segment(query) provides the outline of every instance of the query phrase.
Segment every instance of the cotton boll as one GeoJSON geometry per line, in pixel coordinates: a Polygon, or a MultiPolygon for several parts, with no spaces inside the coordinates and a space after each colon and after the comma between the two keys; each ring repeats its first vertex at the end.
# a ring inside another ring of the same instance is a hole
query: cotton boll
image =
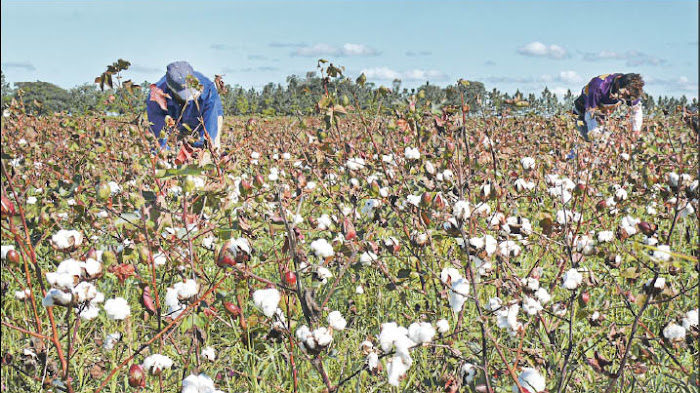
{"type": "Polygon", "coordinates": [[[149,371],[154,375],[160,375],[163,371],[172,367],[173,361],[169,357],[159,354],[154,354],[145,358],[143,362],[143,368],[148,371],[149,371]]]}
{"type": "Polygon", "coordinates": [[[668,245],[658,245],[655,250],[654,250],[652,255],[652,259],[663,262],[668,262],[671,258],[671,253],[670,246],[668,245]]]}
{"type": "Polygon", "coordinates": [[[7,255],[9,251],[14,251],[15,249],[14,245],[2,245],[0,249],[1,249],[0,255],[1,257],[0,258],[1,260],[5,260],[7,259],[7,255]]]}
{"type": "Polygon", "coordinates": [[[533,316],[538,314],[543,308],[539,301],[530,297],[525,296],[522,301],[522,305],[523,311],[525,311],[528,315],[533,316]]]}
{"type": "Polygon", "coordinates": [[[96,306],[91,304],[89,304],[79,309],[78,312],[79,317],[83,320],[88,321],[95,319],[99,314],[99,307],[96,306]]]}
{"type": "Polygon", "coordinates": [[[449,294],[449,302],[450,306],[455,313],[459,313],[467,299],[466,295],[467,296],[469,292],[469,284],[467,280],[461,277],[459,279],[452,281],[452,285],[449,294]]]}
{"type": "Polygon", "coordinates": [[[347,321],[345,319],[339,311],[332,311],[327,318],[328,323],[334,330],[343,331],[347,325],[347,321]]]}
{"type": "Polygon", "coordinates": [[[410,325],[408,329],[408,337],[417,344],[426,343],[432,341],[436,331],[430,323],[426,322],[417,322],[410,325]]]}
{"type": "Polygon", "coordinates": [[[109,318],[115,320],[122,320],[130,315],[130,308],[127,301],[124,298],[118,297],[111,299],[107,300],[103,306],[106,313],[109,318]]]}
{"type": "Polygon", "coordinates": [[[73,247],[81,246],[83,240],[83,236],[81,232],[76,230],[60,230],[50,238],[50,242],[56,249],[61,250],[67,250],[73,247]]]}
{"type": "Polygon", "coordinates": [[[370,352],[367,356],[366,359],[366,363],[369,370],[372,371],[376,370],[378,368],[379,362],[378,354],[374,352],[370,352]]]}
{"type": "Polygon", "coordinates": [[[546,288],[542,287],[540,287],[535,293],[535,297],[538,299],[541,304],[546,304],[551,300],[551,296],[548,292],[546,288]]]}
{"type": "Polygon", "coordinates": [[[520,160],[521,166],[522,164],[523,169],[527,171],[532,169],[535,165],[535,161],[533,158],[529,157],[524,157],[520,160]]]}
{"type": "Polygon", "coordinates": [[[465,363],[460,369],[460,375],[462,376],[463,382],[464,384],[468,384],[474,381],[475,376],[477,371],[476,367],[473,364],[469,363],[465,363]]]}
{"type": "Polygon", "coordinates": [[[405,375],[410,366],[404,359],[398,356],[393,356],[387,365],[387,372],[388,382],[390,385],[398,387],[400,385],[400,381],[405,375]]]}
{"type": "Polygon", "coordinates": [[[75,284],[75,276],[67,273],[48,272],[46,275],[47,282],[54,288],[66,290],[71,290],[75,284]]]}
{"type": "Polygon", "coordinates": [[[278,290],[274,288],[258,290],[253,293],[253,301],[255,306],[260,310],[268,317],[272,317],[274,314],[280,300],[280,294],[278,290]]]}
{"type": "Polygon", "coordinates": [[[453,209],[453,217],[459,221],[463,222],[470,218],[471,212],[469,202],[463,200],[459,200],[454,204],[453,209]]]}
{"type": "Polygon", "coordinates": [[[612,231],[600,231],[597,236],[598,242],[604,243],[605,242],[610,242],[614,240],[614,232],[612,231]]]}
{"type": "Polygon", "coordinates": [[[371,266],[372,263],[378,260],[378,256],[374,253],[370,251],[365,251],[360,257],[360,263],[364,266],[371,266]]]}
{"type": "Polygon", "coordinates": [[[323,213],[317,220],[317,229],[320,230],[325,230],[329,228],[332,224],[332,222],[329,216],[330,215],[323,213]]]}
{"type": "Polygon", "coordinates": [[[310,247],[316,256],[323,259],[330,257],[334,255],[334,251],[332,245],[328,243],[327,239],[321,238],[311,242],[310,247]]]}
{"type": "Polygon", "coordinates": [[[684,327],[677,324],[671,321],[663,330],[663,336],[668,340],[672,342],[675,341],[681,341],[685,339],[686,331],[684,327]]]}
{"type": "Polygon", "coordinates": [[[28,298],[29,298],[31,292],[30,291],[27,287],[26,289],[18,291],[15,291],[14,295],[15,299],[20,300],[24,300],[28,298]]]}
{"type": "Polygon", "coordinates": [[[694,327],[698,327],[698,309],[688,311],[685,315],[682,321],[682,326],[687,330],[689,330],[694,327]]]}
{"type": "Polygon", "coordinates": [[[503,303],[501,299],[497,297],[493,297],[489,299],[488,310],[493,311],[495,311],[501,308],[503,303]]]}
{"type": "Polygon", "coordinates": [[[451,267],[446,267],[448,268],[445,268],[441,271],[440,278],[443,284],[450,285],[448,284],[462,278],[462,276],[459,271],[455,268],[451,267]]]}
{"type": "Polygon", "coordinates": [[[44,307],[61,306],[69,306],[72,302],[73,297],[72,293],[61,290],[60,289],[52,288],[47,293],[45,297],[42,302],[44,307]]]}
{"type": "Polygon", "coordinates": [[[520,329],[522,328],[522,324],[517,320],[517,316],[520,309],[519,305],[517,303],[509,306],[505,306],[501,308],[495,312],[497,319],[497,326],[502,329],[507,329],[511,336],[515,336],[520,329]]]}
{"type": "Polygon", "coordinates": [[[216,351],[213,347],[209,346],[204,348],[203,348],[201,352],[201,357],[205,359],[213,362],[216,358],[216,351]]]}
{"type": "Polygon", "coordinates": [[[88,302],[94,299],[97,295],[97,289],[92,283],[83,281],[85,282],[81,282],[72,289],[76,302],[81,303],[88,302]]]}
{"type": "Polygon", "coordinates": [[[416,148],[406,147],[404,151],[404,158],[409,161],[416,160],[420,159],[420,153],[418,149],[416,148]]]}
{"type": "Polygon", "coordinates": [[[179,302],[178,290],[173,288],[168,288],[166,292],[165,299],[165,304],[168,308],[166,316],[172,318],[177,318],[180,314],[186,307],[179,302]]]}
{"type": "Polygon", "coordinates": [[[116,332],[118,333],[112,333],[107,335],[104,340],[102,345],[105,350],[111,351],[114,347],[116,343],[120,341],[122,337],[122,333],[116,332]]]}
{"type": "MultiPolygon", "coordinates": [[[[529,393],[537,393],[542,392],[546,389],[546,384],[545,377],[540,374],[536,369],[527,367],[523,367],[521,372],[518,378],[518,381],[522,388],[523,388],[529,393]]],[[[513,385],[513,393],[519,393],[517,385],[513,385]]]]}
{"type": "Polygon", "coordinates": [[[194,279],[189,279],[184,282],[180,282],[176,283],[173,287],[177,292],[178,300],[187,300],[192,298],[196,296],[199,290],[199,286],[194,279]]]}
{"type": "MultiPolygon", "coordinates": [[[[441,334],[444,334],[448,332],[450,328],[449,323],[446,319],[441,319],[436,322],[437,331],[441,334]]],[[[696,325],[697,323],[697,312],[696,314],[696,325]]]]}
{"type": "Polygon", "coordinates": [[[321,282],[321,284],[326,284],[328,279],[333,277],[333,275],[330,271],[330,270],[322,266],[317,266],[315,270],[315,278],[321,282]]]}
{"type": "Polygon", "coordinates": [[[59,264],[56,270],[57,273],[62,274],[69,274],[73,276],[80,277],[83,275],[83,270],[85,266],[85,263],[74,259],[66,259],[59,264]]]}
{"type": "Polygon", "coordinates": [[[562,285],[565,289],[574,290],[582,283],[583,279],[582,275],[577,270],[572,268],[565,273],[562,277],[562,285]]]}
{"type": "Polygon", "coordinates": [[[515,241],[509,240],[499,244],[499,251],[502,256],[517,257],[521,252],[521,248],[515,241]]]}

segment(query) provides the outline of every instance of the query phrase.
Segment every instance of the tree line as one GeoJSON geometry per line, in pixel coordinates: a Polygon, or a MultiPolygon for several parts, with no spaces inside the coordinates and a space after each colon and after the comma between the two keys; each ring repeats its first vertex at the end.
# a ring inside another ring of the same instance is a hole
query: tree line
{"type": "MultiPolygon", "coordinates": [[[[561,98],[546,88],[538,96],[532,93],[525,95],[518,91],[511,94],[494,89],[487,91],[483,83],[474,81],[467,84],[442,87],[427,83],[415,88],[404,88],[400,80],[394,80],[390,87],[380,86],[370,82],[358,83],[347,78],[323,78],[313,71],[303,77],[295,75],[287,76],[285,85],[278,83],[269,83],[260,89],[218,84],[225,115],[307,115],[317,112],[319,99],[327,92],[331,92],[344,106],[353,107],[358,106],[364,110],[377,108],[380,92],[388,109],[392,103],[404,102],[418,96],[434,104],[436,108],[448,105],[460,107],[463,101],[473,114],[483,110],[499,111],[517,102],[520,110],[548,114],[569,112],[578,93],[569,91],[561,98]]],[[[127,95],[124,87],[116,86],[112,89],[103,90],[96,84],[87,83],[67,90],[48,82],[17,82],[11,87],[2,72],[2,106],[3,110],[14,100],[21,101],[28,112],[37,115],[45,115],[61,112],[79,115],[97,113],[117,116],[125,113],[144,112],[150,82],[144,82],[128,92],[129,100],[118,99],[127,95]]],[[[684,96],[679,98],[666,96],[654,98],[648,94],[644,99],[644,105],[649,110],[657,108],[667,111],[674,111],[681,107],[688,107],[693,111],[698,109],[697,98],[691,102],[684,96]]]]}

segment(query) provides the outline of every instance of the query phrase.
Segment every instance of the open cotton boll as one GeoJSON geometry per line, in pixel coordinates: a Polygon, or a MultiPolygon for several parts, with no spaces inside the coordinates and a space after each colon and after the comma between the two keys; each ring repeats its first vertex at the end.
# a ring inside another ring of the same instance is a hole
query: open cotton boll
{"type": "Polygon", "coordinates": [[[323,259],[330,257],[334,255],[334,251],[332,246],[325,238],[321,238],[311,242],[310,247],[316,256],[323,259]]]}
{"type": "Polygon", "coordinates": [[[562,285],[565,289],[574,290],[582,284],[583,278],[581,274],[579,273],[577,269],[572,268],[565,273],[562,277],[562,285]]]}
{"type": "MultiPolygon", "coordinates": [[[[518,378],[518,381],[522,388],[523,388],[529,393],[536,393],[543,392],[546,387],[546,381],[544,376],[539,373],[535,368],[524,367],[521,372],[518,378]]],[[[518,389],[517,385],[513,385],[513,393],[520,393],[518,389]]]]}
{"type": "Polygon", "coordinates": [[[440,276],[441,282],[444,284],[449,285],[450,282],[453,282],[463,277],[462,276],[461,273],[455,268],[451,267],[447,267],[442,270],[440,276]]]}
{"type": "Polygon", "coordinates": [[[325,327],[319,327],[312,332],[312,336],[318,347],[322,348],[327,346],[331,343],[333,339],[330,331],[325,327]]]}
{"type": "Polygon", "coordinates": [[[272,317],[274,314],[280,300],[280,294],[278,290],[274,288],[270,288],[268,289],[257,290],[253,293],[253,297],[254,305],[260,310],[268,317],[272,317]]]}
{"type": "Polygon", "coordinates": [[[107,335],[104,340],[102,345],[104,349],[109,351],[113,349],[116,343],[120,341],[122,337],[122,334],[118,332],[114,333],[112,333],[107,335]]]}
{"type": "Polygon", "coordinates": [[[326,283],[328,279],[333,277],[333,275],[330,271],[330,270],[322,266],[317,266],[315,270],[315,276],[322,284],[326,284],[326,283]]]}
{"type": "Polygon", "coordinates": [[[213,347],[210,346],[204,347],[201,352],[201,357],[210,361],[215,361],[216,357],[216,351],[213,347]]]}
{"type": "Polygon", "coordinates": [[[654,251],[653,250],[652,258],[655,260],[665,262],[669,261],[671,258],[671,253],[670,246],[668,245],[658,245],[654,251]]]}
{"type": "Polygon", "coordinates": [[[42,302],[44,307],[61,306],[69,306],[72,302],[73,296],[71,292],[66,292],[62,290],[55,288],[51,288],[47,293],[45,297],[42,302]]]}
{"type": "Polygon", "coordinates": [[[522,326],[522,324],[517,320],[517,316],[520,308],[517,303],[506,307],[505,306],[496,311],[497,321],[497,326],[502,329],[507,329],[511,336],[515,336],[522,326]]]}
{"type": "Polygon", "coordinates": [[[50,242],[56,249],[61,250],[65,250],[77,246],[81,245],[83,240],[83,236],[81,232],[76,230],[60,230],[50,238],[50,242]]]}
{"type": "Polygon", "coordinates": [[[460,369],[460,375],[462,376],[463,382],[463,383],[467,384],[471,383],[474,379],[477,370],[475,366],[471,363],[465,363],[460,369]]]}
{"type": "Polygon", "coordinates": [[[320,230],[325,230],[329,228],[332,224],[332,221],[328,214],[323,214],[317,218],[317,229],[320,230]]]}
{"type": "Polygon", "coordinates": [[[410,362],[405,362],[403,358],[398,356],[393,356],[387,364],[387,375],[389,385],[399,387],[401,378],[404,377],[410,366],[410,362]]]}
{"type": "Polygon", "coordinates": [[[677,324],[671,321],[663,330],[663,335],[667,340],[672,341],[682,341],[685,337],[686,333],[686,329],[684,327],[677,324]]]}
{"type": "Polygon", "coordinates": [[[372,263],[378,260],[378,256],[374,253],[370,251],[365,251],[360,257],[360,263],[364,266],[371,266],[372,263]]]}
{"type": "Polygon", "coordinates": [[[364,168],[365,166],[365,160],[361,158],[358,157],[354,157],[347,160],[345,165],[348,169],[352,171],[356,171],[364,168]]]}
{"type": "Polygon", "coordinates": [[[406,147],[404,150],[404,158],[407,160],[416,160],[420,159],[420,153],[418,149],[410,147],[406,147]]]}
{"type": "Polygon", "coordinates": [[[47,282],[54,288],[62,289],[67,290],[71,290],[75,284],[75,276],[67,273],[48,272],[46,275],[47,282]]]}
{"type": "Polygon", "coordinates": [[[366,363],[369,370],[372,371],[378,368],[379,362],[378,354],[374,352],[370,352],[367,356],[366,359],[366,363]]]}
{"type": "Polygon", "coordinates": [[[509,240],[503,242],[499,244],[500,255],[504,256],[517,257],[521,252],[521,247],[515,241],[509,240]]]}
{"type": "Polygon", "coordinates": [[[449,302],[450,306],[455,313],[459,313],[467,299],[466,295],[467,296],[469,292],[469,284],[467,280],[461,277],[458,279],[453,281],[449,295],[449,302]]]}
{"type": "Polygon", "coordinates": [[[18,291],[15,291],[14,295],[15,299],[19,300],[23,300],[29,298],[31,292],[30,292],[29,288],[26,288],[26,289],[18,291]]]}
{"type": "Polygon", "coordinates": [[[184,282],[180,282],[176,283],[173,287],[177,292],[177,296],[179,300],[186,300],[192,298],[196,296],[199,290],[199,286],[196,281],[192,279],[189,279],[184,282]]]}
{"type": "Polygon", "coordinates": [[[436,322],[437,331],[441,334],[447,333],[450,329],[450,327],[449,322],[445,319],[441,319],[436,322]]]}
{"type": "Polygon", "coordinates": [[[548,292],[546,288],[542,287],[536,290],[535,295],[535,296],[539,301],[541,304],[545,304],[549,302],[551,300],[551,296],[548,292]]]}
{"type": "Polygon", "coordinates": [[[179,302],[178,290],[174,288],[168,288],[166,292],[165,299],[165,303],[168,308],[166,316],[172,318],[177,318],[182,311],[186,308],[184,305],[179,302]]]}
{"type": "Polygon", "coordinates": [[[614,240],[614,232],[612,231],[600,231],[597,236],[598,242],[610,242],[614,240]]]}
{"type": "Polygon", "coordinates": [[[524,170],[529,170],[535,167],[535,161],[533,158],[529,157],[523,157],[520,161],[521,164],[524,170]]]}
{"type": "Polygon", "coordinates": [[[0,254],[1,258],[0,259],[3,260],[7,259],[7,255],[9,251],[11,251],[15,250],[15,249],[14,245],[3,245],[1,246],[0,247],[0,254]]]}
{"type": "Polygon", "coordinates": [[[88,304],[87,306],[80,308],[78,314],[81,319],[87,321],[95,319],[99,314],[99,307],[96,306],[91,304],[88,304]]]}
{"type": "Polygon", "coordinates": [[[682,326],[687,330],[689,330],[694,327],[698,327],[698,309],[688,311],[685,315],[682,321],[682,326]]]}
{"type": "Polygon", "coordinates": [[[144,369],[150,372],[154,375],[159,375],[163,371],[172,367],[173,361],[169,357],[159,354],[154,354],[145,358],[142,365],[144,369]]]}
{"type": "Polygon", "coordinates": [[[98,293],[96,288],[93,284],[89,282],[84,281],[81,282],[72,289],[72,291],[77,302],[80,303],[91,301],[96,297],[98,293]]]}
{"type": "Polygon", "coordinates": [[[335,330],[341,331],[345,329],[347,322],[340,312],[338,311],[332,311],[332,312],[328,314],[327,320],[330,326],[335,330]]]}
{"type": "Polygon", "coordinates": [[[460,221],[466,221],[471,215],[471,210],[469,202],[464,200],[459,200],[454,204],[453,209],[453,217],[460,221]]]}
{"type": "Polygon", "coordinates": [[[181,393],[224,393],[221,391],[216,389],[213,380],[205,374],[193,375],[195,374],[191,374],[182,381],[182,388],[181,393]]]}
{"type": "Polygon", "coordinates": [[[408,337],[417,344],[431,342],[436,333],[435,329],[430,323],[426,322],[415,322],[410,325],[408,329],[408,337]]]}
{"type": "Polygon", "coordinates": [[[489,299],[488,310],[492,311],[496,311],[502,307],[503,303],[501,299],[497,297],[493,297],[489,299]]]}
{"type": "Polygon", "coordinates": [[[64,274],[68,274],[79,277],[83,275],[83,268],[85,267],[85,263],[74,259],[66,259],[59,264],[56,270],[57,273],[64,274]]]}
{"type": "Polygon", "coordinates": [[[525,296],[522,301],[522,305],[523,311],[525,311],[528,315],[533,316],[538,314],[543,308],[539,301],[528,296],[525,296]]]}
{"type": "Polygon", "coordinates": [[[115,320],[122,320],[130,315],[130,308],[127,301],[124,298],[118,297],[111,299],[107,300],[103,306],[106,313],[109,318],[115,320]]]}
{"type": "Polygon", "coordinates": [[[88,278],[92,278],[97,276],[102,273],[102,263],[95,259],[91,258],[87,258],[83,265],[85,273],[88,278]]]}

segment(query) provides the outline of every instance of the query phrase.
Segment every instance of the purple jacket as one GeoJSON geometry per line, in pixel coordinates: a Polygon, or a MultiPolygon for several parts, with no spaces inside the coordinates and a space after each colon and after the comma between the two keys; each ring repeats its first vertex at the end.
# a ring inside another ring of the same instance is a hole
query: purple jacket
{"type": "MultiPolygon", "coordinates": [[[[598,110],[607,113],[613,112],[617,107],[626,101],[616,98],[610,96],[611,92],[616,80],[624,75],[620,73],[607,74],[600,75],[591,79],[587,85],[583,87],[581,95],[577,101],[577,109],[582,111],[581,115],[587,111],[591,110],[598,110]],[[581,109],[578,105],[583,104],[581,109]]],[[[638,104],[641,99],[637,99],[631,102],[626,103],[631,106],[638,104]]]]}

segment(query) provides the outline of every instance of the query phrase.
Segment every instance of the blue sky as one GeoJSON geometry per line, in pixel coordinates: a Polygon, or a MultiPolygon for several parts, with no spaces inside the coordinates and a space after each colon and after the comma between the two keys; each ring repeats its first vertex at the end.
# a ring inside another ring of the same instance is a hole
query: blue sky
{"type": "Polygon", "coordinates": [[[426,83],[444,86],[461,78],[483,82],[488,90],[539,92],[546,86],[560,95],[568,89],[577,92],[594,75],[615,72],[639,72],[646,81],[645,91],[653,95],[698,97],[698,1],[673,1],[339,1],[52,1],[2,0],[1,5],[1,67],[9,83],[42,80],[68,88],[93,81],[111,63],[122,57],[133,64],[124,76],[136,82],[157,81],[170,61],[186,60],[205,75],[223,74],[227,84],[259,88],[270,82],[285,84],[286,75],[303,75],[314,70],[320,57],[347,68],[345,74],[353,78],[364,72],[370,81],[389,86],[394,78],[401,79],[404,86],[411,87],[426,83]]]}

